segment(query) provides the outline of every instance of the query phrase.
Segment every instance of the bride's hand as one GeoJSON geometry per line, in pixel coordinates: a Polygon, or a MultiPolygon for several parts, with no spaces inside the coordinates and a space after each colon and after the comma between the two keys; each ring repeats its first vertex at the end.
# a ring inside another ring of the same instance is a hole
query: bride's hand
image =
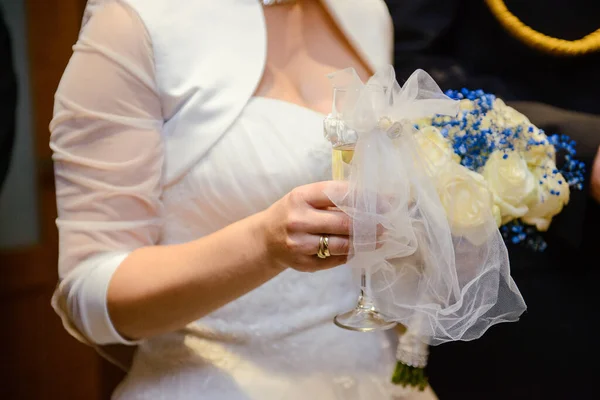
{"type": "Polygon", "coordinates": [[[329,181],[310,184],[296,188],[275,203],[263,213],[263,217],[265,240],[268,256],[279,266],[283,268],[289,267],[303,272],[312,272],[337,266],[346,263],[350,245],[349,236],[351,229],[351,220],[349,216],[336,209],[329,197],[324,193],[344,193],[347,187],[346,182],[329,181]],[[326,235],[330,238],[328,248],[332,256],[322,259],[317,256],[321,235],[326,235]]]}

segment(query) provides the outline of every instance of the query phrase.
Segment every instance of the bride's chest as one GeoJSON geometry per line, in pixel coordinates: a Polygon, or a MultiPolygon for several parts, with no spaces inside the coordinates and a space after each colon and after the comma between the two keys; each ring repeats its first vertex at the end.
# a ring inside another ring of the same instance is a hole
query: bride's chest
{"type": "Polygon", "coordinates": [[[267,37],[267,49],[265,69],[255,95],[275,98],[301,105],[326,114],[330,108],[332,96],[331,86],[327,79],[327,75],[338,70],[353,66],[364,80],[369,77],[369,69],[323,5],[317,0],[307,0],[295,7],[265,7],[265,14],[267,37]]]}

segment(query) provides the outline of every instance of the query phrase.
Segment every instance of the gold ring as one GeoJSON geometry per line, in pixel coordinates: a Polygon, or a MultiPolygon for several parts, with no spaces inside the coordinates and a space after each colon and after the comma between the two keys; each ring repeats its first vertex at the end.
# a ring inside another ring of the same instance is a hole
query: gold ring
{"type": "Polygon", "coordinates": [[[329,244],[329,236],[325,235],[320,236],[319,245],[317,255],[319,258],[324,259],[330,256],[331,256],[330,252],[328,248],[329,244]]]}

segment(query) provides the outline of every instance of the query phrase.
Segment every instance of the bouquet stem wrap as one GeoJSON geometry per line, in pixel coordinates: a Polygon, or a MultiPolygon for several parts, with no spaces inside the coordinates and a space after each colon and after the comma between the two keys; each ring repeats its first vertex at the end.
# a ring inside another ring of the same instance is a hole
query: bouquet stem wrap
{"type": "Polygon", "coordinates": [[[347,177],[349,185],[346,194],[327,193],[334,203],[353,218],[352,251],[348,265],[358,271],[366,270],[367,293],[382,315],[407,327],[410,338],[418,338],[420,344],[411,339],[406,346],[415,348],[414,357],[424,353],[415,346],[478,338],[492,325],[502,322],[516,321],[526,308],[523,298],[510,276],[508,254],[492,210],[493,200],[485,185],[477,176],[440,150],[440,157],[430,157],[436,152],[422,152],[424,146],[437,146],[436,142],[416,131],[413,124],[415,120],[437,114],[453,116],[458,112],[458,103],[446,97],[431,77],[425,71],[417,70],[402,87],[396,82],[394,69],[390,66],[376,73],[367,83],[363,83],[353,69],[346,69],[329,76],[337,93],[331,118],[336,124],[337,136],[328,138],[336,145],[344,144],[343,137],[354,137],[354,152],[347,177]]]}

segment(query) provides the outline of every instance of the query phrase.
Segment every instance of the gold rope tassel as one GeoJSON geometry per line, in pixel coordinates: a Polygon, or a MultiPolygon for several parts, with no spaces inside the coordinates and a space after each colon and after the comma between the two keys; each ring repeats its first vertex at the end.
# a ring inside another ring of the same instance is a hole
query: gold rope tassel
{"type": "Polygon", "coordinates": [[[536,31],[522,22],[513,14],[507,8],[503,0],[485,0],[492,13],[498,20],[506,30],[516,38],[529,46],[542,51],[556,55],[565,56],[577,56],[600,51],[600,29],[593,32],[580,39],[571,41],[551,37],[536,31]]]}

